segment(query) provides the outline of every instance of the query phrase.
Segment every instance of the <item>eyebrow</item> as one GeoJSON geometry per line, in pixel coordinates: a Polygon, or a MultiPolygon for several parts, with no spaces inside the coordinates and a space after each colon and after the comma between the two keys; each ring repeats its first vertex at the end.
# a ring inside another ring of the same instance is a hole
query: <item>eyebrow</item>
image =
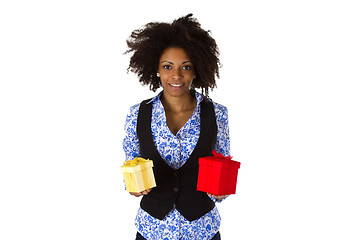
{"type": "MultiPolygon", "coordinates": [[[[173,65],[174,64],[170,61],[164,60],[166,61],[162,61],[163,64],[165,62],[173,65]]],[[[184,64],[189,62],[192,63],[190,62],[192,61],[188,60],[181,63],[184,64]]]]}

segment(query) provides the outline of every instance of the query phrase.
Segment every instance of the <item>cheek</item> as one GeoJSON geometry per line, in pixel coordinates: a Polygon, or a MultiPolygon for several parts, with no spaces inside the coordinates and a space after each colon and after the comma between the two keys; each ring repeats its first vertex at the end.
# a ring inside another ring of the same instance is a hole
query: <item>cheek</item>
{"type": "Polygon", "coordinates": [[[164,81],[162,77],[160,79],[160,85],[163,86],[164,86],[164,81]]]}
{"type": "Polygon", "coordinates": [[[190,84],[191,85],[194,80],[194,74],[189,74],[188,79],[188,80],[190,84]]]}
{"type": "Polygon", "coordinates": [[[192,77],[190,81],[189,82],[190,87],[191,86],[193,82],[193,78],[192,77]]]}
{"type": "Polygon", "coordinates": [[[169,77],[166,73],[160,73],[161,77],[159,79],[161,86],[162,86],[166,85],[167,81],[168,83],[169,77]]]}

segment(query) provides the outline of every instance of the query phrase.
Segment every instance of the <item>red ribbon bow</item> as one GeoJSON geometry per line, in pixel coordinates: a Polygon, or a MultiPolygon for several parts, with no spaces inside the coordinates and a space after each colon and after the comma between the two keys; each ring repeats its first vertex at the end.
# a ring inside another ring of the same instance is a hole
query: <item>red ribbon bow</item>
{"type": "Polygon", "coordinates": [[[232,156],[226,156],[226,157],[220,153],[217,153],[214,149],[212,152],[214,157],[217,158],[219,158],[227,160],[231,160],[232,158],[232,156]]]}

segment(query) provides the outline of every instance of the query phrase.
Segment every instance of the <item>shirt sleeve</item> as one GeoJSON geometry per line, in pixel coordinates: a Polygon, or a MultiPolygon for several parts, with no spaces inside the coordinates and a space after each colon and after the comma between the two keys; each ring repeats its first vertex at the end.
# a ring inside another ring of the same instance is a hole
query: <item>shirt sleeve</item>
{"type": "Polygon", "coordinates": [[[214,103],[214,106],[217,124],[218,129],[217,134],[217,140],[215,146],[215,151],[225,156],[229,156],[230,154],[230,141],[229,134],[228,115],[228,111],[226,107],[216,103],[214,103]]]}
{"type": "MultiPolygon", "coordinates": [[[[226,107],[222,105],[215,103],[214,102],[214,107],[216,118],[218,130],[217,133],[217,140],[215,146],[215,151],[225,156],[229,156],[230,154],[230,141],[229,134],[228,115],[228,111],[226,107]]],[[[213,198],[209,196],[214,202],[222,202],[225,198],[221,200],[218,200],[213,198]]]]}
{"type": "Polygon", "coordinates": [[[123,142],[123,147],[125,154],[125,160],[130,160],[140,155],[140,150],[139,141],[136,130],[138,113],[139,111],[140,104],[138,104],[130,108],[130,113],[127,115],[124,128],[125,132],[125,136],[123,142]]]}

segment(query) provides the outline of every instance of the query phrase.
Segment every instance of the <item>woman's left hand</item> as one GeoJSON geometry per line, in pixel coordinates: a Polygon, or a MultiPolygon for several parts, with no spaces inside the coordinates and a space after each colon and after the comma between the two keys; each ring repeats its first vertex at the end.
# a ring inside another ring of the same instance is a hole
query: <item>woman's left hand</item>
{"type": "Polygon", "coordinates": [[[149,189],[145,190],[139,193],[135,192],[130,192],[130,194],[136,197],[142,196],[143,195],[147,195],[151,190],[152,189],[149,189]]]}
{"type": "Polygon", "coordinates": [[[221,200],[225,199],[228,195],[224,195],[218,196],[219,195],[210,194],[208,193],[209,196],[217,200],[221,200]]]}

